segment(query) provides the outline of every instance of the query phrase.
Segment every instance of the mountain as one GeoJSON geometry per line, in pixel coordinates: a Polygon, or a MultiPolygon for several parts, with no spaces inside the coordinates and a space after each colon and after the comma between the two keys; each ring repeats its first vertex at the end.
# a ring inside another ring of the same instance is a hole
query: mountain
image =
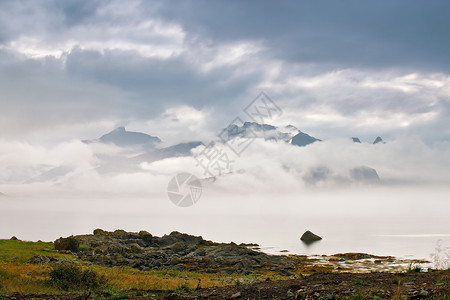
{"type": "Polygon", "coordinates": [[[361,143],[360,139],[356,137],[352,137],[352,141],[356,143],[361,143]]]}
{"type": "Polygon", "coordinates": [[[203,144],[204,143],[197,141],[193,141],[195,142],[182,143],[148,152],[135,157],[131,160],[137,161],[144,162],[142,161],[151,162],[167,158],[174,157],[191,156],[191,150],[203,144]]]}
{"type": "Polygon", "coordinates": [[[381,137],[379,136],[374,140],[373,144],[383,143],[384,144],[385,143],[381,137]]]}
{"type": "Polygon", "coordinates": [[[60,167],[55,167],[49,170],[31,178],[24,183],[34,183],[39,182],[54,181],[60,179],[61,179],[68,174],[74,171],[73,168],[72,168],[65,166],[58,166],[60,167]]]}
{"type": "Polygon", "coordinates": [[[365,166],[359,166],[361,167],[357,167],[350,170],[350,177],[355,181],[366,183],[375,183],[380,181],[380,179],[376,170],[372,168],[365,166]]]}
{"type": "Polygon", "coordinates": [[[296,128],[294,126],[290,125],[283,127],[277,127],[272,125],[266,124],[261,124],[254,122],[244,122],[243,126],[239,126],[235,124],[232,124],[225,128],[220,135],[224,140],[228,140],[236,137],[243,138],[263,138],[266,140],[282,140],[288,142],[300,131],[296,128]]]}
{"type": "Polygon", "coordinates": [[[158,137],[152,136],[144,133],[138,132],[127,131],[124,127],[118,127],[112,131],[102,136],[98,140],[84,141],[85,143],[98,142],[112,144],[123,147],[136,146],[149,146],[153,147],[154,145],[162,141],[158,137]]]}
{"type": "Polygon", "coordinates": [[[313,143],[317,141],[321,141],[321,140],[311,136],[307,134],[300,131],[299,133],[292,138],[291,144],[294,145],[302,147],[313,143]]]}

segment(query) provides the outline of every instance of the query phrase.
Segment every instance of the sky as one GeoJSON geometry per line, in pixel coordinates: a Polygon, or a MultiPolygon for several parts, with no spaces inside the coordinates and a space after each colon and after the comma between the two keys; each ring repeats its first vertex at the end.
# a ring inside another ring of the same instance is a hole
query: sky
{"type": "MultiPolygon", "coordinates": [[[[238,168],[253,170],[248,176],[263,184],[279,170],[278,178],[285,178],[285,182],[303,182],[313,170],[329,169],[332,185],[353,168],[365,165],[375,168],[384,180],[392,182],[448,182],[447,158],[450,146],[450,42],[448,38],[450,3],[446,1],[377,1],[362,3],[358,1],[225,1],[58,1],[54,0],[22,1],[0,1],[0,127],[0,182],[22,183],[57,166],[82,172],[80,183],[69,179],[71,186],[91,191],[92,186],[105,190],[116,189],[131,192],[135,187],[132,182],[142,182],[137,191],[146,190],[147,176],[163,176],[153,182],[164,182],[182,168],[193,169],[192,161],[174,159],[143,166],[141,171],[153,174],[119,174],[111,180],[93,170],[103,163],[105,157],[129,157],[130,153],[112,146],[83,144],[81,140],[95,139],[119,126],[160,137],[161,147],[189,141],[203,141],[206,145],[237,117],[250,122],[245,110],[262,91],[280,108],[267,123],[280,126],[291,125],[327,143],[301,151],[265,143],[253,145],[238,168]],[[357,137],[369,144],[379,135],[389,144],[376,147],[349,144],[349,137],[357,137]],[[260,168],[259,161],[267,161],[268,169],[260,168]]],[[[278,189],[286,189],[283,182],[278,189]]]]}
{"type": "Polygon", "coordinates": [[[42,0],[36,1],[5,1],[0,2],[0,111],[1,139],[5,141],[24,141],[34,143],[53,143],[77,138],[90,140],[120,126],[158,136],[168,144],[184,140],[208,140],[231,122],[263,90],[284,112],[272,122],[276,125],[292,125],[321,139],[356,136],[370,141],[379,135],[389,140],[403,135],[414,135],[429,144],[450,139],[450,76],[449,1],[441,1],[315,1],[276,2],[268,1],[71,1],[42,0]]]}

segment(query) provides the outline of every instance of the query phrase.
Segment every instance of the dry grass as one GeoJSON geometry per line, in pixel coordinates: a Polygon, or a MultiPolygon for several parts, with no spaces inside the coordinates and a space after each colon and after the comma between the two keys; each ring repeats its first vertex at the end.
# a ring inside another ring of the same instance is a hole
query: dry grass
{"type": "MultiPolygon", "coordinates": [[[[52,256],[61,260],[70,261],[77,264],[83,265],[83,268],[89,268],[107,279],[107,291],[126,291],[135,289],[140,290],[175,290],[181,286],[193,289],[197,287],[200,278],[202,288],[217,286],[234,285],[234,280],[237,276],[227,276],[223,275],[167,270],[141,271],[127,267],[106,267],[94,265],[85,266],[83,262],[78,261],[74,255],[54,252],[52,243],[36,242],[27,242],[11,240],[0,240],[0,295],[17,292],[22,293],[36,293],[61,294],[66,292],[59,289],[49,283],[49,273],[53,268],[54,265],[50,263],[40,264],[31,264],[26,262],[32,257],[36,255],[52,256]]],[[[248,278],[253,278],[250,276],[238,276],[248,278]]]]}
{"type": "Polygon", "coordinates": [[[51,268],[47,265],[42,265],[22,264],[11,262],[0,262],[0,292],[5,293],[19,292],[22,293],[53,293],[58,292],[58,290],[44,283],[48,278],[48,273],[51,268]]]}

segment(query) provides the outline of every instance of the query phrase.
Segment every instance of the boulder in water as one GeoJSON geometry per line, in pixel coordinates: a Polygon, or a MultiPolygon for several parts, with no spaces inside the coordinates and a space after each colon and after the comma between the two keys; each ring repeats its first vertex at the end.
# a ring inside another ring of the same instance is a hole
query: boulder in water
{"type": "Polygon", "coordinates": [[[312,243],[323,239],[319,236],[315,234],[308,230],[304,233],[303,234],[300,239],[301,240],[305,243],[308,244],[312,244],[312,243]]]}

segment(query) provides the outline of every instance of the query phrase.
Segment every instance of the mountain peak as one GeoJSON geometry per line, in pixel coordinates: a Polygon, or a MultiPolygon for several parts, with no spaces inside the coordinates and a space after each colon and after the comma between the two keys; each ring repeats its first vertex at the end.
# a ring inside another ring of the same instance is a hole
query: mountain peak
{"type": "Polygon", "coordinates": [[[381,137],[379,136],[374,140],[373,144],[383,143],[384,144],[385,143],[381,137]]]}
{"type": "Polygon", "coordinates": [[[240,126],[235,124],[231,124],[223,130],[221,134],[226,134],[228,139],[229,138],[239,137],[244,138],[263,138],[266,140],[281,140],[289,142],[293,136],[299,132],[298,130],[294,130],[295,127],[285,127],[281,128],[268,124],[262,124],[255,122],[245,122],[240,126]]]}
{"type": "Polygon", "coordinates": [[[321,140],[311,136],[307,134],[300,131],[299,133],[292,138],[291,144],[294,145],[302,147],[313,143],[317,141],[321,141],[321,140]]]}
{"type": "Polygon", "coordinates": [[[120,146],[140,146],[149,145],[151,146],[162,141],[157,137],[149,135],[144,133],[138,132],[126,131],[125,127],[121,126],[112,131],[100,137],[98,141],[105,143],[111,143],[120,146]]]}
{"type": "Polygon", "coordinates": [[[126,132],[126,130],[124,126],[119,126],[121,127],[117,127],[117,128],[112,131],[114,132],[126,132]]]}

